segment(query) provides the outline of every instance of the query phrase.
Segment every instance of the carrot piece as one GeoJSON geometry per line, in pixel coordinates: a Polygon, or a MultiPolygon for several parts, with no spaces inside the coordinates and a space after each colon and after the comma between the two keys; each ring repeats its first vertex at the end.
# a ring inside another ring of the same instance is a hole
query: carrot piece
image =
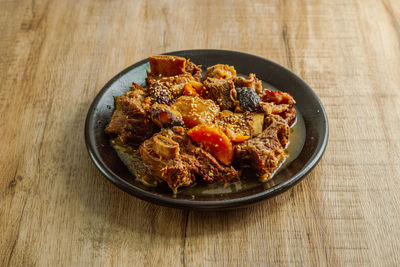
{"type": "Polygon", "coordinates": [[[228,128],[226,128],[225,131],[226,134],[231,141],[237,143],[243,142],[249,139],[250,139],[251,136],[243,135],[235,133],[232,129],[228,128]]]}
{"type": "Polygon", "coordinates": [[[186,84],[184,88],[184,93],[185,95],[194,96],[200,95],[201,96],[204,89],[203,84],[199,82],[195,81],[191,81],[187,83],[186,84]]]}
{"type": "Polygon", "coordinates": [[[217,126],[213,124],[207,125],[198,125],[194,127],[187,132],[191,139],[200,144],[206,150],[212,154],[217,160],[226,165],[231,165],[234,156],[233,152],[233,148],[231,143],[229,139],[223,131],[217,126]]]}
{"type": "Polygon", "coordinates": [[[184,95],[193,96],[198,96],[198,94],[191,84],[190,83],[186,83],[186,85],[184,87],[184,95]]]}

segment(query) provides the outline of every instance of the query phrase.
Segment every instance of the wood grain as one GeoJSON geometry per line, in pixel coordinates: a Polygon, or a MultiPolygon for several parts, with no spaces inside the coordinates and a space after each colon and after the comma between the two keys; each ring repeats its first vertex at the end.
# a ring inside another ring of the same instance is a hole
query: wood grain
{"type": "Polygon", "coordinates": [[[394,266],[400,263],[400,89],[400,2],[395,0],[281,1],[94,1],[0,1],[0,178],[0,266],[263,266],[268,265],[291,266],[394,266]],[[248,208],[231,211],[211,213],[175,210],[153,205],[129,196],[105,180],[89,159],[83,139],[84,120],[91,101],[103,85],[119,71],[151,54],[194,48],[213,48],[243,51],[271,59],[293,70],[314,89],[325,105],[330,125],[330,141],[324,157],[314,171],[302,182],[286,193],[248,208]]]}

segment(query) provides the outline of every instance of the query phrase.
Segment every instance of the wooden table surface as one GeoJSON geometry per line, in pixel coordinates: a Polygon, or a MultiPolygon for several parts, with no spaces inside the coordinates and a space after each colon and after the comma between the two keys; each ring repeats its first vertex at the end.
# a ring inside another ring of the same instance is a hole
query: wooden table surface
{"type": "Polygon", "coordinates": [[[400,0],[253,1],[64,1],[14,1],[0,0],[0,179],[0,266],[267,266],[315,266],[319,265],[346,266],[396,266],[400,262],[400,0]],[[265,57],[291,69],[312,87],[323,102],[329,118],[330,136],[328,147],[318,166],[299,184],[285,193],[247,208],[222,212],[206,212],[184,211],[157,206],[135,198],[116,188],[101,175],[89,158],[83,138],[84,120],[90,104],[103,85],[112,77],[126,67],[152,54],[194,48],[212,48],[242,51],[265,57]]]}

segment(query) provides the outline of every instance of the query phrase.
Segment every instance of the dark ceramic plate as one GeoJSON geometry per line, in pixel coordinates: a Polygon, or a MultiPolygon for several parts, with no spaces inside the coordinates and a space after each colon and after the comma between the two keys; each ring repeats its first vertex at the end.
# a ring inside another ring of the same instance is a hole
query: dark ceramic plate
{"type": "MultiPolygon", "coordinates": [[[[110,80],[102,89],[94,100],[88,112],[85,127],[85,138],[90,157],[99,169],[110,181],[123,190],[139,198],[158,204],[172,207],[211,210],[230,208],[246,205],[280,194],[294,185],[307,175],[317,164],[324,152],[328,138],[328,126],[327,117],[321,102],[310,87],[297,76],[282,66],[260,57],[240,52],[220,50],[188,50],[168,53],[167,54],[180,56],[191,59],[194,63],[202,65],[203,68],[220,63],[232,65],[236,68],[237,72],[242,74],[255,73],[258,78],[278,89],[290,93],[295,99],[299,119],[302,119],[305,133],[297,154],[290,159],[290,163],[283,168],[268,183],[253,182],[241,187],[229,187],[222,190],[222,186],[200,184],[174,195],[169,188],[164,187],[150,188],[144,186],[131,174],[110,145],[109,138],[103,131],[109,122],[114,108],[114,96],[118,96],[129,90],[132,81],[143,85],[149,65],[147,58],[127,68],[110,80]]],[[[258,181],[254,176],[252,181],[258,181]]]]}

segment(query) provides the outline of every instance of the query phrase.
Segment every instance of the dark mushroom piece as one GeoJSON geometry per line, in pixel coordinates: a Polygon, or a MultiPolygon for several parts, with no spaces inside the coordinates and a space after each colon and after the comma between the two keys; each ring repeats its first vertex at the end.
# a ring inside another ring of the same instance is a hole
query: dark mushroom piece
{"type": "Polygon", "coordinates": [[[254,112],[258,110],[260,105],[261,100],[257,93],[252,88],[244,87],[240,88],[239,86],[239,88],[235,88],[235,89],[237,93],[237,99],[239,102],[240,107],[243,111],[247,111],[254,112]]]}

